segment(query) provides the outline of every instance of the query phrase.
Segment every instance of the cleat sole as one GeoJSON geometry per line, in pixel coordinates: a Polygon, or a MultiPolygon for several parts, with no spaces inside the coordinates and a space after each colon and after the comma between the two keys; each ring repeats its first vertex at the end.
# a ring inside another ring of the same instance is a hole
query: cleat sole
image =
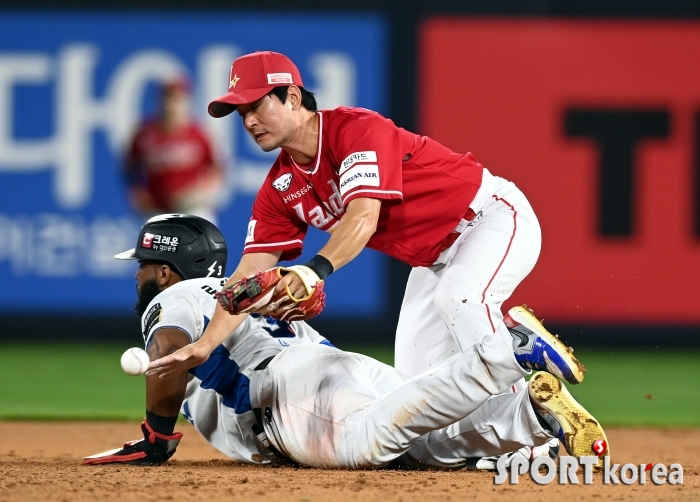
{"type": "MultiPolygon", "coordinates": [[[[530,380],[528,384],[528,392],[535,404],[555,417],[562,428],[562,433],[560,439],[569,454],[576,457],[596,455],[593,446],[596,441],[602,440],[609,445],[604,431],[596,419],[579,403],[574,398],[558,378],[546,372],[537,372],[530,380]]],[[[605,452],[600,456],[594,470],[599,471],[603,468],[603,457],[611,455],[608,446],[605,452]]]]}

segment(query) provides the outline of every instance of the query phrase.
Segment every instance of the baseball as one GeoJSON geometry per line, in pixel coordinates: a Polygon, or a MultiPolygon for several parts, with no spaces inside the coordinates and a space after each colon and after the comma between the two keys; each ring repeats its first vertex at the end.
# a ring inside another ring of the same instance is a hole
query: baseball
{"type": "Polygon", "coordinates": [[[145,373],[151,360],[145,350],[137,347],[132,347],[124,352],[121,358],[121,367],[127,374],[136,376],[145,373]]]}

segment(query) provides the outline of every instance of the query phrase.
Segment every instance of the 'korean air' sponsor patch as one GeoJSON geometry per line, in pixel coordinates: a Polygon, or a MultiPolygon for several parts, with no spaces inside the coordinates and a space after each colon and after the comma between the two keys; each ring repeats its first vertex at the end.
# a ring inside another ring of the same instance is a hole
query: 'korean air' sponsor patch
{"type": "Polygon", "coordinates": [[[273,181],[272,184],[275,189],[281,192],[284,192],[288,190],[290,186],[293,177],[293,173],[285,173],[273,181]]]}
{"type": "Polygon", "coordinates": [[[378,167],[377,165],[358,165],[346,172],[340,179],[340,189],[341,197],[344,197],[346,193],[355,188],[361,186],[367,186],[376,187],[380,186],[380,179],[378,167]]]}

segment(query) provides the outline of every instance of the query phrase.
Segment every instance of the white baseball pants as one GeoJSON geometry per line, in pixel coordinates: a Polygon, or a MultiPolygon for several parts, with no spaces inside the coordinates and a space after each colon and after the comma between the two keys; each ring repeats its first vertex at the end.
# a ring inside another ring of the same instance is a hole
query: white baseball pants
{"type": "Polygon", "coordinates": [[[395,366],[404,380],[434,368],[455,354],[463,353],[475,344],[481,343],[485,353],[502,352],[503,367],[494,367],[495,372],[507,371],[517,365],[512,352],[512,340],[504,323],[501,305],[535,266],[541,247],[541,230],[533,209],[523,194],[513,183],[493,176],[485,168],[482,185],[470,207],[478,215],[470,222],[463,220],[457,228],[462,233],[452,246],[443,252],[434,266],[414,268],[409,277],[400,315],[395,342],[395,366]]]}
{"type": "Polygon", "coordinates": [[[489,400],[492,395],[500,394],[526,373],[519,367],[509,368],[500,352],[488,351],[478,342],[439,367],[404,382],[395,369],[368,357],[321,345],[296,345],[288,348],[275,357],[265,370],[254,372],[250,381],[251,404],[264,411],[263,426],[272,444],[284,454],[302,464],[315,467],[359,469],[381,467],[416,445],[418,449],[414,456],[429,466],[450,467],[460,463],[467,457],[504,453],[526,446],[538,446],[551,439],[538,424],[526,392],[511,393],[489,400]],[[446,431],[421,437],[451,425],[446,431]],[[449,455],[451,441],[454,445],[455,455],[449,455]],[[463,421],[475,411],[474,420],[463,421]]]}
{"type": "Polygon", "coordinates": [[[527,390],[514,393],[506,393],[490,398],[474,412],[458,422],[420,437],[407,451],[402,459],[404,466],[421,469],[458,469],[464,467],[464,459],[472,457],[480,457],[497,456],[518,450],[523,446],[541,446],[552,438],[540,425],[531,404],[527,390]]]}

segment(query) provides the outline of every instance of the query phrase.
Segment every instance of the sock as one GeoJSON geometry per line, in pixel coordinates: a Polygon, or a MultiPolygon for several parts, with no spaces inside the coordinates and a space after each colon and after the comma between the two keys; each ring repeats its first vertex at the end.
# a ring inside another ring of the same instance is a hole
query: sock
{"type": "Polygon", "coordinates": [[[169,436],[173,434],[177,419],[177,415],[173,417],[163,417],[151,412],[146,411],[146,420],[150,427],[156,432],[160,434],[169,436]]]}

